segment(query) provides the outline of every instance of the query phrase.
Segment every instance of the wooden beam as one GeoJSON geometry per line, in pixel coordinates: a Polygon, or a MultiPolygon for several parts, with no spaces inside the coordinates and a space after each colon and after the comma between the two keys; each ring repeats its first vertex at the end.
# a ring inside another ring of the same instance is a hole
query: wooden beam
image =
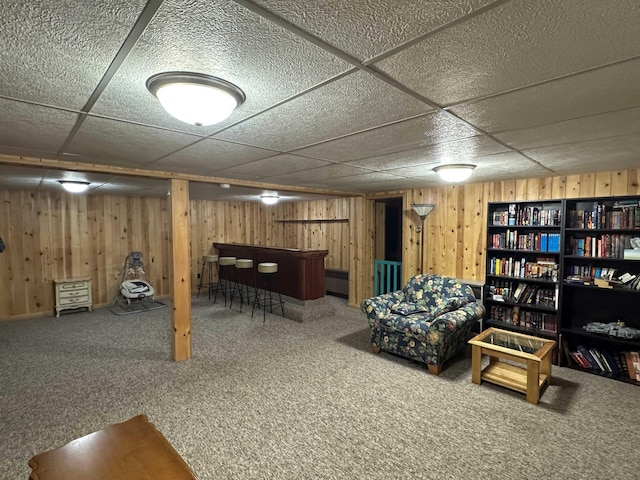
{"type": "Polygon", "coordinates": [[[51,169],[89,172],[162,179],[179,179],[204,183],[212,183],[216,184],[225,183],[230,185],[271,190],[277,190],[281,192],[293,192],[334,196],[341,197],[358,197],[362,194],[327,189],[275,184],[249,180],[233,179],[218,177],[136,168],[68,161],[62,160],[0,154],[0,164],[17,165],[51,169]]]}
{"type": "Polygon", "coordinates": [[[191,305],[190,246],[190,216],[189,193],[189,182],[185,180],[172,179],[170,187],[171,239],[172,274],[171,278],[172,288],[172,318],[173,332],[172,357],[174,361],[183,361],[191,358],[191,305]]]}

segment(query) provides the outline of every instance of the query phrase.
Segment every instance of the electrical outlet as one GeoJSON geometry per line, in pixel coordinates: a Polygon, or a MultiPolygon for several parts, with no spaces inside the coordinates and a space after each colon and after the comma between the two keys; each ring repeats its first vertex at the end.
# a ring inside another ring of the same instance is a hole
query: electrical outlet
{"type": "Polygon", "coordinates": [[[199,272],[197,275],[197,279],[200,279],[201,278],[201,274],[199,272]]]}

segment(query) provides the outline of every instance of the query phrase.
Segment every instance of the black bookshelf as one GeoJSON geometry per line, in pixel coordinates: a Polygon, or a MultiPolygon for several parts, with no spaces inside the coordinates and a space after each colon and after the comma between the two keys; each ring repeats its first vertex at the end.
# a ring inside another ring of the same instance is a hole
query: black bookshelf
{"type": "Polygon", "coordinates": [[[562,247],[562,234],[564,207],[563,200],[488,203],[485,293],[484,303],[487,313],[486,325],[559,341],[560,321],[559,309],[562,247]]]}
{"type": "Polygon", "coordinates": [[[631,238],[640,237],[640,196],[632,197],[598,197],[567,199],[565,205],[562,260],[564,273],[562,284],[561,329],[563,360],[566,365],[580,370],[637,385],[640,383],[629,374],[626,353],[640,352],[640,339],[627,339],[602,333],[587,332],[584,328],[592,322],[607,324],[618,322],[628,327],[640,330],[640,252],[634,252],[631,243],[631,238]]]}

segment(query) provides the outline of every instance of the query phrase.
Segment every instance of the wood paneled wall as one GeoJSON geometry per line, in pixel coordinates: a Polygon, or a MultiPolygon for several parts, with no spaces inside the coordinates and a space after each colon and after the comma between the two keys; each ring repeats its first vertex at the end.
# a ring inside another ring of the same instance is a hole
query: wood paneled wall
{"type": "MultiPolygon", "coordinates": [[[[93,277],[93,296],[96,306],[108,304],[115,295],[125,257],[132,251],[142,250],[150,281],[160,296],[168,296],[170,289],[169,214],[166,198],[72,195],[64,193],[0,190],[0,233],[8,248],[0,256],[0,319],[19,318],[52,313],[54,305],[52,280],[59,277],[88,276],[93,277]]],[[[405,280],[419,271],[419,249],[424,248],[424,271],[469,279],[483,279],[485,266],[486,208],[489,201],[498,201],[607,196],[640,195],[640,170],[630,170],[501,182],[491,182],[393,192],[388,197],[403,197],[403,268],[405,280]],[[425,244],[420,246],[420,234],[414,231],[420,220],[410,207],[411,203],[433,203],[437,206],[425,221],[425,244]]],[[[294,248],[327,249],[326,268],[349,270],[349,302],[353,307],[372,294],[373,261],[376,245],[375,198],[353,198],[278,204],[270,207],[258,203],[190,201],[192,287],[196,287],[202,254],[211,253],[212,242],[233,242],[294,248]],[[321,223],[316,220],[347,219],[349,221],[321,223]]]]}
{"type": "Polygon", "coordinates": [[[7,247],[4,253],[0,254],[0,319],[27,317],[54,311],[53,279],[66,277],[89,276],[93,279],[93,300],[96,305],[105,305],[111,301],[118,288],[121,270],[128,254],[133,251],[142,251],[149,280],[160,296],[169,294],[168,232],[169,218],[166,199],[111,196],[92,196],[61,193],[0,190],[0,233],[7,247]]]}

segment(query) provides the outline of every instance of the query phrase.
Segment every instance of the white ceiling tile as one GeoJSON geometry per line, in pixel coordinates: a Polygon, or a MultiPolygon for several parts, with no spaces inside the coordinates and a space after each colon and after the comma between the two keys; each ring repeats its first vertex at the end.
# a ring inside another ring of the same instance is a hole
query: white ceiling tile
{"type": "Polygon", "coordinates": [[[640,108],[631,108],[614,112],[579,118],[571,120],[496,134],[496,138],[519,150],[542,146],[572,143],[617,136],[640,132],[640,108]]]}
{"type": "Polygon", "coordinates": [[[340,189],[340,188],[349,187],[354,189],[354,191],[358,191],[358,186],[361,184],[383,181],[395,181],[399,180],[398,176],[383,172],[370,172],[366,173],[360,173],[353,175],[342,177],[338,177],[328,178],[324,180],[319,180],[315,178],[309,181],[316,185],[326,187],[330,186],[340,189]]]}
{"type": "Polygon", "coordinates": [[[345,162],[373,156],[377,156],[414,149],[421,147],[476,135],[473,130],[445,113],[438,112],[428,114],[423,116],[340,138],[295,151],[296,153],[313,157],[341,162],[345,162]]]}
{"type": "Polygon", "coordinates": [[[453,108],[452,112],[468,122],[484,131],[492,133],[508,131],[546,124],[633,107],[640,106],[640,59],[638,59],[554,81],[453,108]]]}
{"type": "Polygon", "coordinates": [[[388,180],[359,184],[357,187],[357,191],[362,194],[383,192],[416,188],[425,188],[438,186],[441,182],[434,178],[435,181],[430,181],[423,178],[410,178],[396,177],[396,180],[388,180]]]}
{"type": "Polygon", "coordinates": [[[525,150],[525,154],[545,165],[551,167],[561,175],[565,175],[583,172],[589,172],[628,169],[640,167],[640,133],[569,144],[556,145],[525,150]]]}
{"type": "Polygon", "coordinates": [[[406,0],[399,2],[360,0],[326,0],[322,1],[272,0],[258,0],[257,3],[327,43],[361,60],[370,59],[469,13],[493,0],[442,0],[430,3],[429,8],[425,8],[425,0],[406,0]]]}
{"type": "Polygon", "coordinates": [[[288,154],[282,154],[254,161],[226,169],[221,172],[222,176],[242,174],[250,178],[259,179],[267,178],[283,174],[306,170],[328,165],[332,163],[321,160],[294,155],[288,154]]]}
{"type": "Polygon", "coordinates": [[[192,173],[197,172],[201,175],[219,175],[221,170],[230,168],[274,155],[274,151],[213,139],[203,139],[198,142],[158,160],[152,163],[153,168],[162,170],[166,169],[173,172],[192,173]]]}
{"type": "Polygon", "coordinates": [[[53,157],[61,147],[70,132],[78,116],[77,114],[55,109],[0,98],[0,147],[12,150],[19,155],[53,157]],[[37,134],[33,129],[37,125],[37,134]]]}
{"type": "Polygon", "coordinates": [[[106,71],[135,22],[146,2],[142,0],[119,2],[97,0],[88,2],[19,1],[3,2],[0,11],[0,46],[0,65],[0,95],[76,109],[82,108],[106,71]]]}
{"type": "Polygon", "coordinates": [[[329,165],[304,171],[290,173],[269,177],[269,181],[273,183],[281,183],[299,182],[306,185],[311,182],[321,182],[329,179],[362,174],[372,172],[368,170],[341,164],[332,164],[329,165]]]}
{"type": "Polygon", "coordinates": [[[361,71],[357,71],[240,124],[232,127],[215,137],[236,141],[251,138],[254,145],[280,150],[284,152],[351,133],[422,114],[430,110],[425,104],[377,79],[361,71]]]}
{"type": "Polygon", "coordinates": [[[479,156],[509,151],[506,147],[486,137],[477,136],[455,141],[426,146],[422,148],[381,156],[346,162],[350,165],[378,170],[389,170],[401,167],[410,167],[425,164],[452,163],[466,163],[479,156]]]}
{"type": "Polygon", "coordinates": [[[634,0],[607,2],[599,0],[565,1],[549,0],[514,0],[443,31],[376,64],[383,71],[442,106],[446,106],[459,102],[535,83],[633,57],[638,55],[640,15],[640,3],[634,0]]]}
{"type": "Polygon", "coordinates": [[[138,167],[154,160],[163,155],[168,154],[197,140],[197,138],[190,135],[94,117],[88,117],[66,150],[69,154],[80,155],[79,161],[102,164],[132,167],[138,167]]]}
{"type": "Polygon", "coordinates": [[[349,69],[350,65],[291,33],[232,2],[220,0],[209,0],[206,5],[198,6],[187,0],[167,0],[96,104],[92,111],[99,114],[201,134],[209,134],[224,126],[254,114],[349,69]],[[222,78],[240,87],[246,94],[246,100],[225,122],[207,127],[190,126],[173,118],[161,108],[158,101],[146,88],[146,80],[154,74],[167,71],[189,71],[207,74],[222,78]]]}

